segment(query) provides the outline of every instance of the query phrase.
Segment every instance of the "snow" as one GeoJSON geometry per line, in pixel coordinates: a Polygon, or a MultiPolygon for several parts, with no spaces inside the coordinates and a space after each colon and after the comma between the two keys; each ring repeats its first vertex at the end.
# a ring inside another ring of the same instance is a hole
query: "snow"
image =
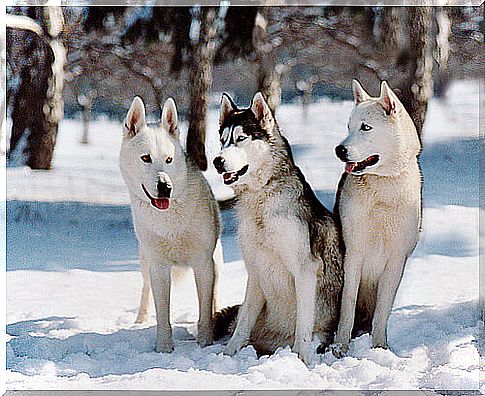
{"type": "MultiPolygon", "coordinates": [[[[479,309],[479,189],[478,88],[476,82],[457,82],[451,88],[447,98],[431,100],[423,138],[424,149],[421,158],[424,177],[424,206],[423,229],[417,248],[408,262],[389,322],[389,341],[391,350],[372,349],[369,335],[365,335],[351,342],[349,357],[337,360],[330,353],[314,356],[312,365],[308,368],[287,348],[279,349],[273,356],[258,358],[250,345],[233,357],[223,356],[221,342],[202,349],[195,342],[197,313],[194,281],[190,276],[178,277],[172,292],[171,320],[173,325],[176,348],[173,354],[155,354],[155,315],[151,307],[148,324],[134,324],[141,286],[136,239],[133,232],[127,191],[118,170],[118,151],[121,139],[120,124],[103,119],[93,122],[89,145],[81,145],[82,125],[77,120],[64,120],[61,125],[52,172],[32,171],[23,166],[7,168],[7,389],[18,389],[299,389],[485,389],[479,380],[480,362],[478,342],[481,323],[479,309]]],[[[350,102],[323,101],[310,105],[307,120],[303,118],[299,104],[281,105],[277,116],[284,133],[292,144],[296,160],[320,199],[329,208],[333,207],[334,193],[342,168],[332,151],[345,134],[347,118],[352,107],[350,102]]],[[[221,281],[221,306],[227,306],[242,302],[247,277],[235,238],[236,225],[232,211],[223,211],[223,244],[226,263],[221,281]]],[[[209,158],[217,152],[217,111],[209,113],[209,158]]],[[[232,190],[222,185],[215,171],[209,170],[206,175],[219,199],[229,197],[232,190]]]]}

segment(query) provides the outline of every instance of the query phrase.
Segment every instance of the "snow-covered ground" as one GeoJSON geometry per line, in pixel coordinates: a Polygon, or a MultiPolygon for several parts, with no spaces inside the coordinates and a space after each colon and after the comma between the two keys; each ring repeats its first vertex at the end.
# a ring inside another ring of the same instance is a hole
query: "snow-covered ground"
{"type": "MultiPolygon", "coordinates": [[[[478,389],[480,365],[478,344],[480,320],[478,304],[479,286],[479,194],[478,85],[473,82],[458,82],[452,86],[446,98],[431,100],[423,137],[424,150],[421,159],[424,176],[424,213],[423,230],[418,247],[408,263],[389,323],[390,351],[372,349],[367,334],[352,342],[349,357],[337,361],[331,354],[315,357],[309,369],[288,348],[279,350],[275,355],[258,359],[252,347],[247,347],[234,357],[223,356],[221,343],[202,349],[195,342],[197,310],[194,284],[190,277],[182,278],[173,290],[171,314],[176,346],[173,354],[155,354],[154,313],[146,325],[134,325],[141,285],[136,241],[132,228],[127,191],[118,172],[117,159],[121,136],[119,123],[103,120],[93,122],[89,145],[80,145],[81,123],[67,119],[62,123],[52,172],[32,171],[24,167],[8,167],[7,176],[7,389],[18,389],[302,389],[478,389]]],[[[333,149],[344,136],[351,103],[324,101],[310,106],[307,120],[303,119],[299,105],[282,105],[277,116],[284,132],[291,142],[297,162],[324,204],[331,209],[342,165],[334,156],[333,149]]],[[[226,261],[220,292],[223,306],[241,303],[247,275],[235,241],[235,225],[233,212],[223,211],[223,242],[226,261]]],[[[208,142],[211,155],[216,152],[217,113],[210,112],[208,142]]],[[[208,171],[207,176],[219,198],[232,192],[222,185],[214,171],[208,171]]]]}

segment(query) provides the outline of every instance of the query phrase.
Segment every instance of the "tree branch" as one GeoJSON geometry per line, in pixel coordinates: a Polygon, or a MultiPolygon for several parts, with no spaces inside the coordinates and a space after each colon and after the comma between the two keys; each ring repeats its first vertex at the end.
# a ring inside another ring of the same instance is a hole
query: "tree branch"
{"type": "Polygon", "coordinates": [[[24,30],[35,33],[38,37],[44,37],[44,32],[41,26],[31,18],[25,16],[6,14],[6,26],[7,28],[24,30]]]}

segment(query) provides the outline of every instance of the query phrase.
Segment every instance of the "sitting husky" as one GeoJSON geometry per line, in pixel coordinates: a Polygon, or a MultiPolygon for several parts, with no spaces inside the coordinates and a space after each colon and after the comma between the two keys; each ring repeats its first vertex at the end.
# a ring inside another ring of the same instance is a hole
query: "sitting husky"
{"type": "Polygon", "coordinates": [[[332,215],[318,200],[298,167],[294,163],[290,146],[282,135],[270,109],[261,94],[257,93],[254,97],[250,108],[239,110],[227,93],[222,96],[220,119],[220,136],[222,151],[214,160],[214,165],[223,178],[225,184],[233,186],[237,197],[236,209],[239,223],[238,236],[248,275],[245,299],[240,309],[235,330],[225,349],[225,353],[231,355],[250,342],[259,354],[272,353],[279,347],[290,345],[303,361],[308,364],[312,354],[310,343],[314,334],[326,345],[332,342],[338,319],[340,294],[343,281],[341,236],[332,215]]]}
{"type": "Polygon", "coordinates": [[[402,104],[384,81],[381,86],[380,98],[371,98],[355,79],[353,85],[355,105],[348,124],[348,136],[336,149],[336,154],[346,165],[339,192],[337,205],[340,216],[346,252],[344,265],[345,275],[339,326],[333,351],[336,356],[341,356],[347,352],[353,326],[354,333],[371,331],[373,347],[388,348],[386,331],[388,319],[403,272],[405,263],[417,243],[421,218],[421,174],[417,159],[421,148],[415,126],[402,104]]]}
{"type": "Polygon", "coordinates": [[[120,169],[125,182],[129,188],[134,226],[140,245],[140,258],[142,266],[143,286],[139,314],[136,322],[143,322],[146,316],[151,282],[156,309],[157,323],[157,333],[156,352],[171,352],[174,347],[170,322],[170,300],[171,270],[172,266],[190,267],[194,270],[199,302],[199,318],[197,340],[201,346],[211,344],[213,337],[212,315],[215,302],[215,288],[219,267],[222,263],[222,254],[218,240],[220,231],[218,207],[210,188],[204,177],[195,164],[183,151],[179,143],[177,123],[178,116],[174,101],[168,98],[163,108],[161,124],[154,128],[147,126],[145,119],[145,108],[141,98],[135,97],[125,119],[123,139],[120,156],[120,169]]]}

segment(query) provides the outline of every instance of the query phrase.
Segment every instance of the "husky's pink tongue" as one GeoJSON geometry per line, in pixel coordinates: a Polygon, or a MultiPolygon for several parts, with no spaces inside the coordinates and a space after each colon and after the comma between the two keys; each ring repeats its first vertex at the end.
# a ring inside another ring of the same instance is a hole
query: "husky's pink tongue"
{"type": "Polygon", "coordinates": [[[154,197],[153,202],[153,203],[158,209],[163,210],[168,209],[170,204],[170,199],[168,198],[163,198],[155,199],[154,197]]]}
{"type": "Polygon", "coordinates": [[[357,164],[356,162],[346,162],[345,169],[346,173],[350,173],[356,168],[357,164]]]}

